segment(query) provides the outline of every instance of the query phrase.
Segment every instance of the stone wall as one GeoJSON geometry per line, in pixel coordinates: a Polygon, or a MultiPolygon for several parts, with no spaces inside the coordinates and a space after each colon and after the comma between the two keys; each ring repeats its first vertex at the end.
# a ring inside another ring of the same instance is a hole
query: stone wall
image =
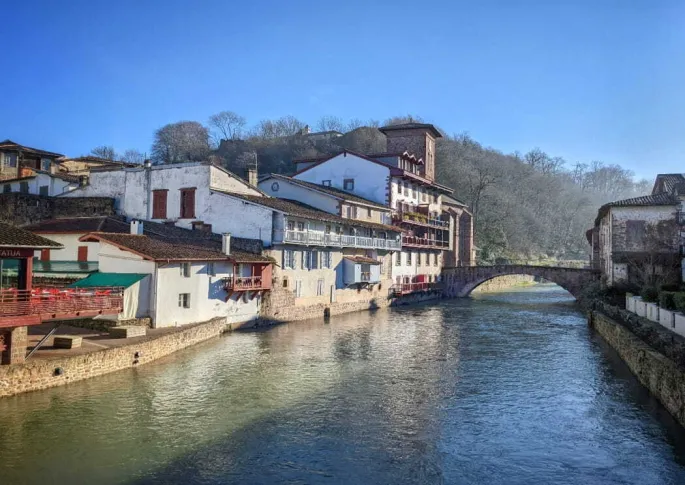
{"type": "Polygon", "coordinates": [[[476,293],[500,291],[509,289],[520,286],[530,285],[535,283],[535,277],[528,275],[508,275],[495,278],[485,282],[472,291],[476,293]]]}
{"type": "Polygon", "coordinates": [[[224,319],[217,319],[207,322],[188,326],[180,330],[158,336],[150,336],[124,346],[110,348],[84,354],[47,359],[28,360],[25,364],[0,366],[0,397],[36,390],[44,389],[74,382],[144,364],[219,335],[228,329],[224,319]]]}
{"type": "Polygon", "coordinates": [[[590,323],[597,331],[617,352],[637,378],[664,406],[681,424],[685,427],[685,368],[644,342],[622,324],[601,312],[595,310],[590,313],[590,323]]]}
{"type": "Polygon", "coordinates": [[[93,216],[105,216],[114,214],[114,199],[102,197],[66,198],[44,196],[14,192],[0,194],[0,221],[7,222],[18,226],[36,223],[45,220],[57,218],[93,216]]]}

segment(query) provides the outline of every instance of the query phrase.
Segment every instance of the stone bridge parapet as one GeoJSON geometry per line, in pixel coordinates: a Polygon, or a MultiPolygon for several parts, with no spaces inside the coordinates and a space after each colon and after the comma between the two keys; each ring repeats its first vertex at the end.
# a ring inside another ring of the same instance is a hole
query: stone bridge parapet
{"type": "Polygon", "coordinates": [[[488,280],[505,275],[528,275],[541,278],[560,286],[577,298],[585,287],[600,280],[600,273],[594,269],[525,265],[495,265],[487,266],[449,267],[443,269],[444,295],[448,297],[466,297],[477,287],[488,280]]]}

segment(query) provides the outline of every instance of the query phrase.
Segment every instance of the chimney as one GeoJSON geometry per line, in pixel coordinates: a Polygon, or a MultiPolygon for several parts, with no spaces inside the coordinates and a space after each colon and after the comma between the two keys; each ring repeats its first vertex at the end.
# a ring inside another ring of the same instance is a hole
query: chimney
{"type": "Polygon", "coordinates": [[[149,159],[145,159],[143,163],[143,167],[146,169],[152,168],[151,167],[151,160],[149,159]]]}
{"type": "Polygon", "coordinates": [[[248,168],[247,171],[247,181],[250,186],[257,187],[258,181],[258,174],[257,169],[253,168],[248,168]]]}
{"type": "Polygon", "coordinates": [[[78,179],[79,181],[79,185],[80,187],[84,187],[88,185],[89,179],[88,175],[80,175],[78,179]]]}
{"type": "Polygon", "coordinates": [[[231,253],[231,234],[229,233],[223,233],[222,236],[222,252],[226,255],[230,255],[231,253]]]}
{"type": "Polygon", "coordinates": [[[311,131],[309,125],[306,125],[301,129],[300,134],[303,135],[307,135],[311,133],[311,131]]]}
{"type": "Polygon", "coordinates": [[[130,223],[130,234],[135,235],[143,235],[143,221],[133,220],[130,223]]]}

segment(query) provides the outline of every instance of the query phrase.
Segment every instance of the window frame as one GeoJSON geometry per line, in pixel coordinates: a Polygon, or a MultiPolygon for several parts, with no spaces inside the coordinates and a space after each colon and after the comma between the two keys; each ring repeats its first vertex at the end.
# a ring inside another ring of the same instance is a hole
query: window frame
{"type": "Polygon", "coordinates": [[[215,262],[208,262],[206,266],[206,272],[208,276],[216,277],[216,271],[215,262]]]}
{"type": "Polygon", "coordinates": [[[196,199],[195,194],[197,188],[191,187],[189,188],[183,188],[179,189],[180,193],[180,206],[179,208],[180,212],[179,219],[192,219],[196,217],[196,199]],[[192,204],[189,204],[188,198],[192,200],[192,204]]]}
{"type": "Polygon", "coordinates": [[[178,302],[178,306],[179,308],[190,309],[190,293],[179,293],[178,302]]]}
{"type": "Polygon", "coordinates": [[[321,185],[325,187],[331,187],[331,185],[332,181],[329,179],[327,180],[323,180],[321,185]]]}
{"type": "Polygon", "coordinates": [[[295,269],[295,251],[291,249],[285,249],[283,252],[283,265],[284,269],[295,269]]]}
{"type": "Polygon", "coordinates": [[[343,190],[350,191],[354,191],[355,182],[355,178],[345,178],[343,184],[343,190]]]}
{"type": "Polygon", "coordinates": [[[151,191],[153,195],[152,199],[152,219],[167,219],[168,205],[168,189],[156,189],[151,191]]]}
{"type": "Polygon", "coordinates": [[[180,276],[186,278],[190,278],[191,276],[191,268],[192,266],[190,262],[180,262],[179,265],[180,276]]]}

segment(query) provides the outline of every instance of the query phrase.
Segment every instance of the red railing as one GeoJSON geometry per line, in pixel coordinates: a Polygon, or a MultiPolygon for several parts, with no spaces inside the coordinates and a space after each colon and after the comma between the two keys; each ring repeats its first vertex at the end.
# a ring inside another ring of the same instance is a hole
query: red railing
{"type": "Polygon", "coordinates": [[[404,295],[413,293],[417,292],[428,291],[434,291],[441,290],[443,287],[442,283],[438,282],[416,282],[412,283],[405,283],[393,285],[390,290],[391,294],[398,296],[399,295],[404,295]]]}
{"type": "Polygon", "coordinates": [[[439,240],[435,240],[413,236],[402,236],[402,244],[407,246],[436,247],[444,248],[445,247],[449,247],[449,241],[439,240]]]}
{"type": "Polygon", "coordinates": [[[263,286],[263,280],[262,276],[252,276],[250,277],[230,277],[224,278],[224,289],[227,291],[240,291],[251,290],[268,289],[263,286]]]}
{"type": "Polygon", "coordinates": [[[116,314],[123,311],[123,297],[124,287],[95,287],[93,288],[38,288],[31,290],[4,289],[0,291],[0,326],[7,326],[13,322],[28,324],[39,323],[44,320],[66,318],[74,318],[80,316],[93,316],[99,314],[116,314]],[[23,317],[36,317],[25,319],[23,317]]]}

